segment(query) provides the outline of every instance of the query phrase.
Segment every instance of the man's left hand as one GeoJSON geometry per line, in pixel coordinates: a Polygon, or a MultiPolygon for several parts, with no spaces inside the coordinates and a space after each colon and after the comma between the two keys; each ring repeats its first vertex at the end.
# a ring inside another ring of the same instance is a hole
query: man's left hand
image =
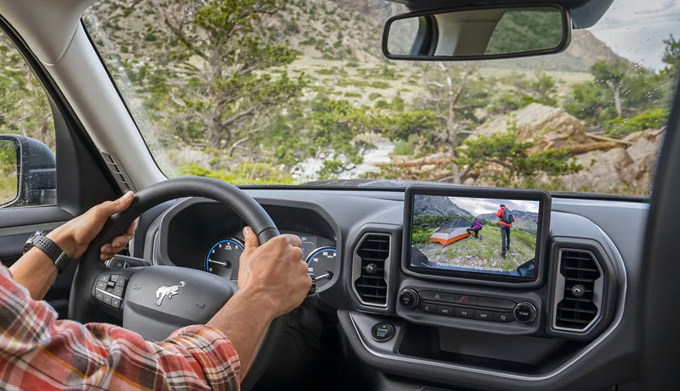
{"type": "MultiPolygon", "coordinates": [[[[128,192],[117,200],[104,202],[91,208],[85,213],[73,219],[61,226],[50,232],[47,236],[55,242],[72,259],[79,258],[83,254],[90,244],[100,232],[108,218],[127,209],[132,203],[134,196],[133,192],[128,192]]],[[[138,220],[135,220],[129,227],[125,234],[114,239],[112,242],[101,247],[101,260],[104,261],[110,259],[124,248],[132,238],[137,227],[138,220]]]]}

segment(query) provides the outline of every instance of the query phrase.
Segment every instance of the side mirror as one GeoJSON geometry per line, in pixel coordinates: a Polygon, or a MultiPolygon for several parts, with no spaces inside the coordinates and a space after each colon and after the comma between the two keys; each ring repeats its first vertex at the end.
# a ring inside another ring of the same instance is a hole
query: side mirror
{"type": "Polygon", "coordinates": [[[2,134],[0,138],[0,191],[0,207],[42,205],[56,204],[56,159],[54,153],[42,142],[24,136],[2,134]]]}
{"type": "Polygon", "coordinates": [[[407,60],[458,61],[511,58],[545,54],[558,53],[566,48],[570,40],[571,24],[568,12],[558,5],[543,5],[525,6],[495,6],[423,11],[394,16],[385,23],[382,46],[384,54],[388,59],[407,60]]]}

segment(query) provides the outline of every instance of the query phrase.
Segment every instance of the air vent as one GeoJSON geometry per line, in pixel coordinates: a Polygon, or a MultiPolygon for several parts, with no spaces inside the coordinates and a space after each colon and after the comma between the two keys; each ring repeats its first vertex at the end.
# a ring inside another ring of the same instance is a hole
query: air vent
{"type": "Polygon", "coordinates": [[[593,253],[585,250],[563,249],[559,251],[559,273],[557,277],[555,306],[553,327],[558,330],[577,332],[585,332],[595,323],[601,311],[603,288],[603,272],[593,253]]]}
{"type": "Polygon", "coordinates": [[[115,155],[102,151],[100,152],[112,175],[118,184],[121,190],[125,192],[128,191],[136,191],[123,167],[120,163],[115,155]]]}
{"type": "Polygon", "coordinates": [[[354,252],[353,271],[353,287],[361,303],[368,306],[387,307],[388,275],[390,256],[390,235],[386,234],[366,234],[361,240],[354,252]]]}

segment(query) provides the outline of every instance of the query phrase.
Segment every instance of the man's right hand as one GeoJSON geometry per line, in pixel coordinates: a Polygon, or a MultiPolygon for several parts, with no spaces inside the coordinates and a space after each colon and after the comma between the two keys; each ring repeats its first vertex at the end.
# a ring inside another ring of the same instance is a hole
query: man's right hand
{"type": "Polygon", "coordinates": [[[298,236],[285,234],[274,238],[260,246],[257,236],[249,226],[243,229],[245,244],[245,248],[240,260],[238,282],[241,293],[256,305],[265,306],[259,310],[270,309],[274,318],[286,314],[299,306],[307,295],[311,287],[312,282],[308,272],[308,265],[303,261],[302,242],[298,236]]]}

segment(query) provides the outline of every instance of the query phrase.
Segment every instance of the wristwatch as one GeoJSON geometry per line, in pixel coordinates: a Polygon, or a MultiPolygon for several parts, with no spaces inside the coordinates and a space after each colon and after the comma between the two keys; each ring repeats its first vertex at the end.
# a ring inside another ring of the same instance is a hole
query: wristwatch
{"type": "Polygon", "coordinates": [[[31,248],[36,247],[45,253],[54,263],[60,273],[67,268],[71,261],[67,254],[53,241],[45,235],[43,231],[36,231],[27,241],[23,250],[24,254],[28,252],[31,248]]]}

